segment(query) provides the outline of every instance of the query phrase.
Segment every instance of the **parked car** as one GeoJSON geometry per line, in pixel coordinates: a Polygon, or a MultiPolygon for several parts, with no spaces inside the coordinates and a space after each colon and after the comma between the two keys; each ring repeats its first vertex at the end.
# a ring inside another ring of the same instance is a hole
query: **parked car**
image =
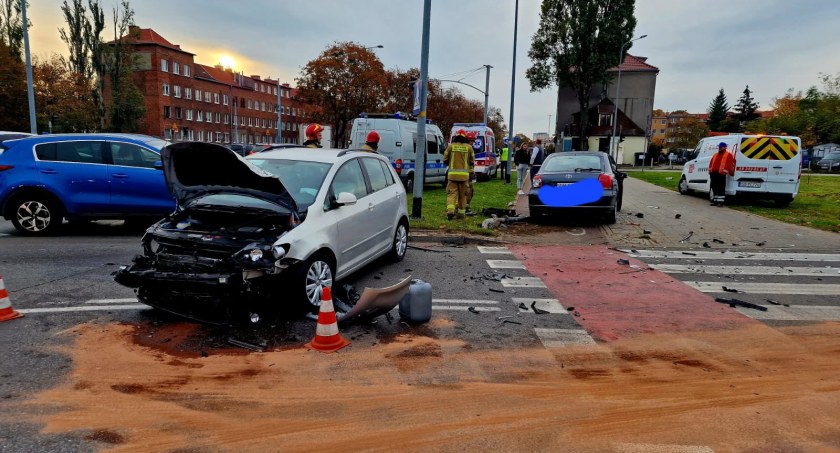
{"type": "Polygon", "coordinates": [[[219,145],[194,142],[169,145],[162,153],[166,184],[177,199],[177,210],[150,228],[142,240],[143,255],[136,258],[131,266],[120,270],[114,280],[135,290],[142,303],[197,320],[223,323],[241,316],[259,319],[262,315],[282,309],[316,311],[320,304],[322,289],[385,255],[396,261],[402,260],[407,250],[408,218],[405,191],[395,171],[384,156],[351,150],[323,149],[316,153],[306,148],[274,150],[254,155],[246,159],[219,145]]]}
{"type": "Polygon", "coordinates": [[[819,161],[818,166],[818,171],[823,172],[840,172],[840,151],[832,151],[826,155],[819,161]]]}
{"type": "Polygon", "coordinates": [[[537,174],[533,179],[533,185],[529,195],[529,206],[531,217],[539,217],[546,214],[600,213],[608,223],[615,223],[617,212],[621,210],[623,197],[623,181],[628,175],[619,171],[612,157],[601,151],[573,151],[561,153],[553,153],[546,158],[537,174]],[[600,196],[593,200],[584,200],[581,204],[572,200],[562,203],[553,203],[545,193],[541,194],[541,191],[549,192],[556,188],[568,187],[591,179],[600,183],[600,196]]]}
{"type": "Polygon", "coordinates": [[[20,233],[26,235],[43,235],[56,231],[61,225],[63,219],[147,219],[151,217],[161,217],[174,210],[174,200],[167,190],[160,165],[159,149],[169,142],[153,137],[134,134],[59,134],[28,137],[0,142],[0,211],[5,219],[10,220],[20,233]]]}

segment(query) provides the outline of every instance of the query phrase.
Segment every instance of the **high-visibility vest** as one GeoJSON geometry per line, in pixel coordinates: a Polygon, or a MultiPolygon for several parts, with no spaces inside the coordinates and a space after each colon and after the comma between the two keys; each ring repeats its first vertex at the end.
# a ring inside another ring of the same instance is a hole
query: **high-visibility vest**
{"type": "Polygon", "coordinates": [[[509,151],[508,147],[504,147],[503,149],[502,147],[500,159],[502,161],[507,161],[508,159],[509,151]]]}
{"type": "Polygon", "coordinates": [[[470,145],[461,143],[452,143],[447,148],[444,154],[444,161],[448,163],[449,168],[448,173],[448,179],[452,181],[468,181],[470,178],[470,171],[471,165],[474,165],[474,153],[473,149],[470,145]]]}
{"type": "Polygon", "coordinates": [[[734,174],[734,158],[729,152],[725,151],[723,152],[719,152],[713,155],[709,164],[709,173],[723,173],[723,170],[726,170],[727,174],[732,175],[734,174]]]}

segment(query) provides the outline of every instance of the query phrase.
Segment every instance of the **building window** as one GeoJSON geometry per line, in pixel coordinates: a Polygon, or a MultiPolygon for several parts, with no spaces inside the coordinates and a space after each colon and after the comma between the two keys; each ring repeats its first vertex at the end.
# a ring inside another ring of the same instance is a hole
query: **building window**
{"type": "Polygon", "coordinates": [[[208,111],[206,112],[205,113],[205,122],[212,123],[212,112],[208,111]]]}
{"type": "Polygon", "coordinates": [[[185,90],[185,98],[189,100],[193,99],[192,98],[192,89],[188,87],[185,87],[184,92],[185,90]]]}
{"type": "MultiPolygon", "coordinates": [[[[190,77],[191,75],[190,66],[188,65],[184,65],[183,68],[183,75],[187,77],[190,77]]],[[[192,131],[190,131],[190,134],[192,134],[192,131]]]]}
{"type": "Polygon", "coordinates": [[[666,120],[664,118],[662,121],[661,119],[661,124],[664,125],[666,124],[666,120]]]}
{"type": "Polygon", "coordinates": [[[226,143],[230,143],[230,133],[225,133],[224,136],[224,142],[226,143]]]}
{"type": "Polygon", "coordinates": [[[611,126],[612,124],[612,114],[600,114],[599,117],[599,121],[598,125],[601,126],[611,126]]]}
{"type": "Polygon", "coordinates": [[[168,60],[164,59],[161,59],[161,71],[164,72],[168,72],[168,60]]]}
{"type": "Polygon", "coordinates": [[[229,114],[225,114],[224,117],[223,124],[229,124],[230,116],[229,114]]]}
{"type": "Polygon", "coordinates": [[[186,120],[191,121],[193,120],[193,113],[192,109],[187,109],[186,112],[186,120]]]}
{"type": "Polygon", "coordinates": [[[181,98],[181,86],[176,85],[172,88],[174,88],[174,97],[179,98],[181,98]]]}
{"type": "Polygon", "coordinates": [[[195,120],[198,122],[202,122],[203,120],[203,114],[201,110],[197,110],[195,120]]]}
{"type": "Polygon", "coordinates": [[[241,126],[245,126],[245,118],[244,116],[239,118],[240,124],[241,126]]]}
{"type": "Polygon", "coordinates": [[[290,107],[285,107],[285,114],[289,115],[291,114],[291,110],[290,107]]]}
{"type": "Polygon", "coordinates": [[[211,103],[211,93],[205,91],[204,94],[204,101],[207,103],[211,103]]]}
{"type": "Polygon", "coordinates": [[[182,118],[182,111],[181,107],[176,107],[175,110],[175,118],[180,119],[182,118]]]}
{"type": "Polygon", "coordinates": [[[216,112],[215,115],[215,123],[220,123],[221,119],[221,114],[218,112],[216,112]]]}
{"type": "Polygon", "coordinates": [[[180,67],[179,63],[173,61],[172,66],[172,74],[179,75],[180,75],[180,67]]]}
{"type": "Polygon", "coordinates": [[[266,111],[266,106],[265,102],[261,102],[261,109],[262,111],[266,111]]]}
{"type": "Polygon", "coordinates": [[[265,86],[264,84],[260,84],[260,90],[261,92],[265,92],[265,86]]]}
{"type": "Polygon", "coordinates": [[[186,139],[189,141],[193,141],[194,139],[194,135],[192,130],[190,129],[186,131],[186,139]]]}
{"type": "Polygon", "coordinates": [[[163,109],[163,114],[164,118],[170,118],[171,116],[171,110],[170,106],[164,106],[163,109]]]}
{"type": "Polygon", "coordinates": [[[170,88],[169,84],[164,83],[163,86],[163,95],[165,96],[169,96],[170,94],[170,88]]]}
{"type": "Polygon", "coordinates": [[[224,95],[223,98],[223,105],[229,105],[229,99],[228,95],[224,95]]]}
{"type": "Polygon", "coordinates": [[[252,126],[253,125],[252,122],[252,118],[250,117],[248,117],[247,123],[248,121],[248,126],[252,126]]]}
{"type": "Polygon", "coordinates": [[[665,129],[661,129],[660,132],[661,134],[665,134],[666,130],[665,129]]]}
{"type": "Polygon", "coordinates": [[[215,93],[213,95],[215,105],[220,103],[220,97],[219,93],[215,93]]]}
{"type": "Polygon", "coordinates": [[[253,108],[252,101],[253,100],[249,99],[248,99],[247,103],[248,101],[247,107],[248,109],[252,109],[253,108]]]}
{"type": "Polygon", "coordinates": [[[215,135],[215,141],[217,142],[221,142],[222,140],[222,133],[218,132],[216,132],[215,135]]]}
{"type": "Polygon", "coordinates": [[[195,89],[195,100],[200,101],[202,97],[202,91],[198,89],[195,89]]]}
{"type": "Polygon", "coordinates": [[[277,93],[277,87],[272,87],[273,89],[273,95],[275,95],[276,97],[277,93]]]}

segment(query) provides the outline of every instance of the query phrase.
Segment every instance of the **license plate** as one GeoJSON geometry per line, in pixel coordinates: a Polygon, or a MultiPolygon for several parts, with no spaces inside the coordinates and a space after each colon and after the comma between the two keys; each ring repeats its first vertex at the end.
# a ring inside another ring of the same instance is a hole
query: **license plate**
{"type": "Polygon", "coordinates": [[[573,183],[556,183],[555,186],[558,187],[562,187],[571,185],[573,183]]]}
{"type": "Polygon", "coordinates": [[[757,188],[761,188],[761,182],[741,181],[739,181],[738,185],[740,186],[738,187],[757,188]]]}

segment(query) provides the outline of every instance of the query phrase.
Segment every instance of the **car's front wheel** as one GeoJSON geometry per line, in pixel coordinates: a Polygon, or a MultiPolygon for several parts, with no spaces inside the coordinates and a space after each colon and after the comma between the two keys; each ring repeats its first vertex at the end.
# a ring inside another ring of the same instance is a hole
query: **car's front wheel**
{"type": "Polygon", "coordinates": [[[689,193],[689,189],[688,187],[686,178],[683,175],[680,180],[678,185],[678,189],[679,193],[683,195],[687,195],[689,193]]]}
{"type": "Polygon", "coordinates": [[[307,302],[310,309],[315,309],[320,307],[323,288],[328,287],[332,288],[334,281],[334,266],[329,258],[324,253],[316,253],[305,261],[298,271],[295,281],[295,288],[301,299],[307,302]]]}
{"type": "Polygon", "coordinates": [[[40,195],[27,195],[16,198],[13,204],[13,211],[12,222],[15,228],[22,234],[31,236],[46,235],[52,233],[60,227],[63,220],[63,215],[60,205],[47,197],[40,195]]]}
{"type": "Polygon", "coordinates": [[[408,245],[408,228],[407,223],[403,220],[401,220],[397,227],[395,232],[389,257],[394,262],[398,262],[404,260],[408,245]]]}

